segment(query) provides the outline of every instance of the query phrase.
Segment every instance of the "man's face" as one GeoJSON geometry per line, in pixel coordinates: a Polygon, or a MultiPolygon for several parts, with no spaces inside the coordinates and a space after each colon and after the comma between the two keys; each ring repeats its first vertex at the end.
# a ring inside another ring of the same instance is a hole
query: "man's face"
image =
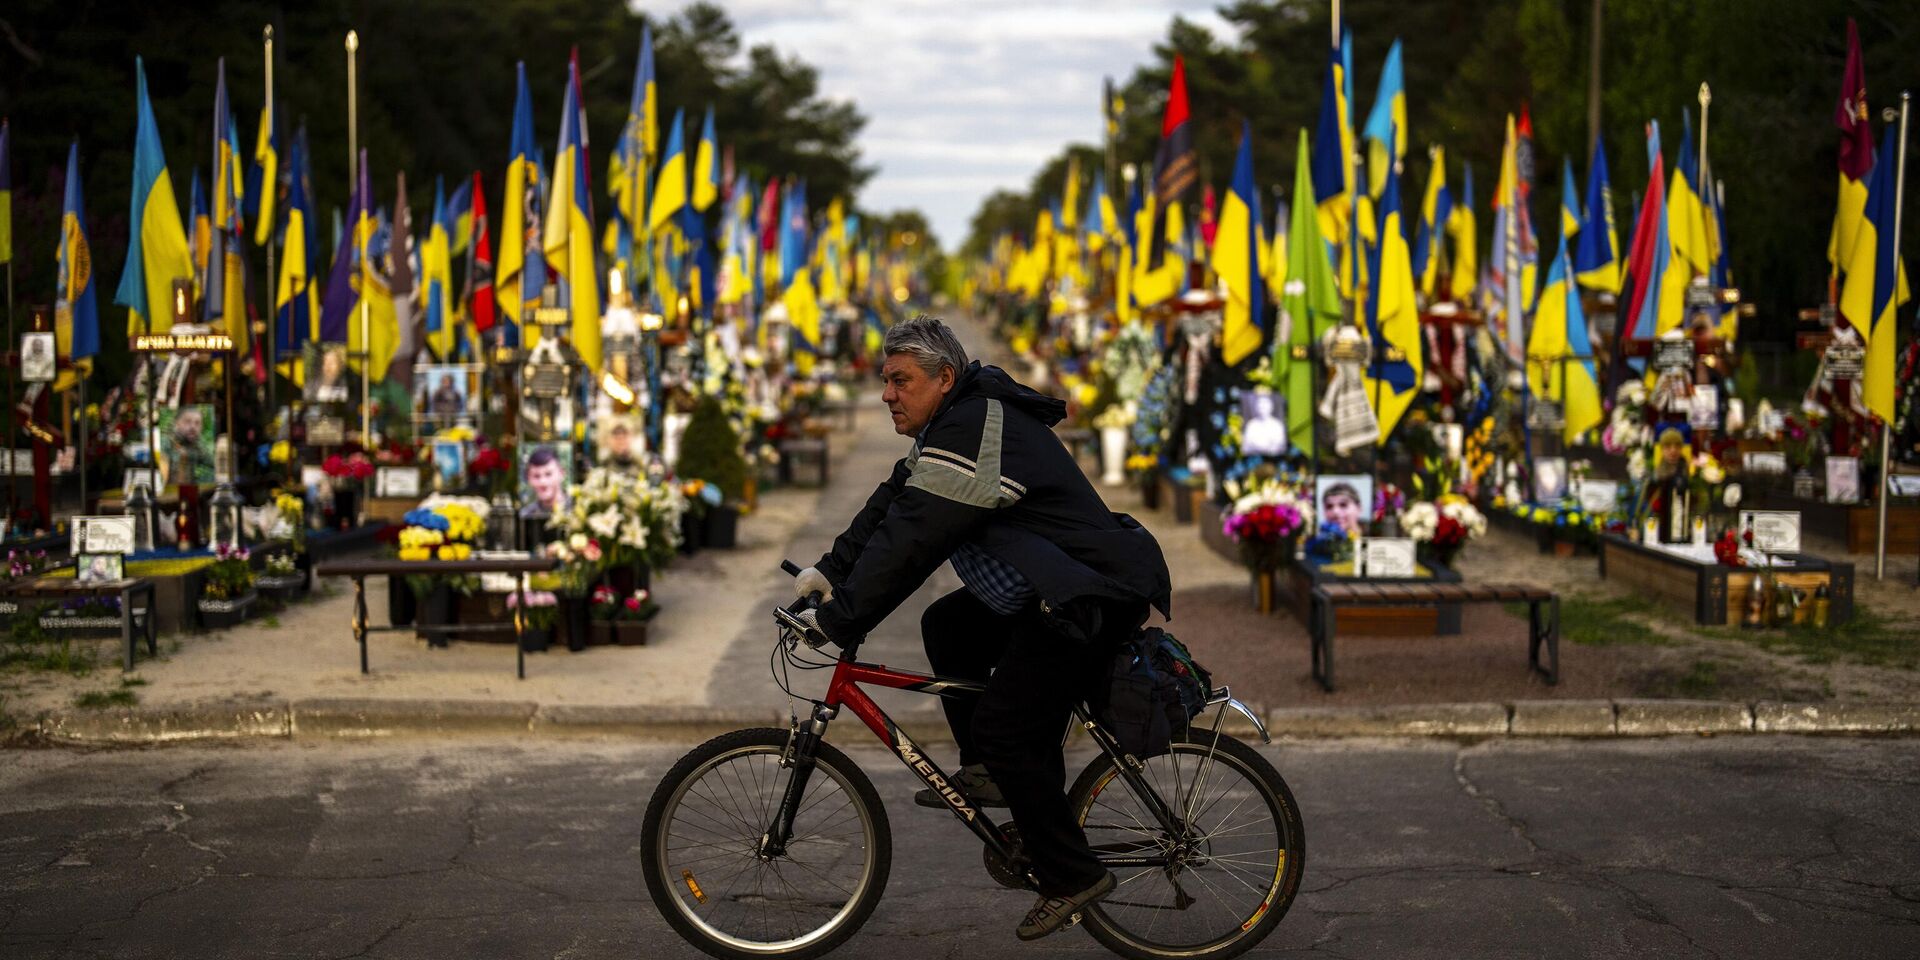
{"type": "Polygon", "coordinates": [[[955,373],[951,366],[943,366],[938,377],[929,376],[916,359],[904,352],[888,356],[880,372],[884,387],[881,398],[888,408],[897,434],[914,437],[924,428],[954,385],[955,373]]]}
{"type": "Polygon", "coordinates": [[[338,351],[325,351],[322,356],[322,373],[324,378],[330,380],[338,377],[344,368],[345,362],[344,354],[338,351]]]}
{"type": "Polygon", "coordinates": [[[618,425],[611,429],[608,435],[607,449],[609,454],[615,456],[625,456],[631,451],[631,430],[623,425],[618,425]]]}
{"type": "Polygon", "coordinates": [[[562,471],[557,461],[528,466],[527,480],[537,499],[541,504],[550,506],[558,502],[561,485],[562,471]]]}

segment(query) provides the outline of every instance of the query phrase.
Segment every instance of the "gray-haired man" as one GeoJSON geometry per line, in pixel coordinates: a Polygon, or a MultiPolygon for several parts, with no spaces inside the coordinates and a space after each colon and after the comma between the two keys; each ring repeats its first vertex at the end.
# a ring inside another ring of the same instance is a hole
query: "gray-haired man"
{"type": "Polygon", "coordinates": [[[796,581],[801,595],[818,590],[830,597],[817,613],[817,625],[830,640],[861,638],[895,609],[943,563],[950,560],[965,586],[931,604],[921,622],[929,663],[943,676],[986,682],[979,698],[942,700],[960,750],[962,786],[980,803],[1004,798],[1039,881],[1041,898],[1016,931],[1023,940],[1054,932],[1074,913],[1113,890],[1114,880],[1096,859],[1066,802],[1061,738],[1072,708],[1102,680],[1117,644],[1143,623],[1150,606],[1168,610],[1169,576],[1157,542],[1131,518],[1110,512],[1051,428],[1064,414],[1064,403],[1019,385],[999,368],[970,362],[953,332],[938,319],[922,316],[893,326],[885,337],[884,394],[897,433],[916,441],[825,556],[796,581]]]}

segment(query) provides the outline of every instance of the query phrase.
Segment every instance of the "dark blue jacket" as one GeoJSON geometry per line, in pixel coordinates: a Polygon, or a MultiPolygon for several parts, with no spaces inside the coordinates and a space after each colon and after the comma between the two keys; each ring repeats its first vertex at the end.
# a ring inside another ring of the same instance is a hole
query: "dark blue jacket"
{"type": "Polygon", "coordinates": [[[1020,572],[1039,594],[1042,616],[1060,632],[1077,640],[1108,632],[1112,625],[1099,622],[1105,611],[1150,605],[1169,615],[1170,577],[1157,541],[1131,517],[1111,512],[1052,428],[1065,414],[1065,403],[1024,387],[998,368],[975,362],[964,371],[918,440],[816,566],[835,584],[834,599],[820,610],[819,623],[830,637],[844,641],[865,636],[927,579],[963,543],[971,541],[1020,572]]]}

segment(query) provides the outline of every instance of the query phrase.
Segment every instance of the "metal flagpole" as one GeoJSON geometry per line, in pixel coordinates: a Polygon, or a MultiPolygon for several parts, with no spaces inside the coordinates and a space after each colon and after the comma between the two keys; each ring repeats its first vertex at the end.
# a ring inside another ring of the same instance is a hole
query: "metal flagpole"
{"type": "MultiPolygon", "coordinates": [[[[262,314],[266,341],[265,361],[267,365],[266,392],[266,414],[270,418],[277,413],[279,363],[277,337],[277,281],[274,222],[278,215],[280,205],[277,194],[278,169],[272,182],[262,181],[259,189],[268,196],[260,199],[264,207],[266,197],[273,197],[275,201],[270,208],[266,234],[266,280],[264,285],[266,304],[262,314]]],[[[265,60],[265,84],[269,143],[273,142],[277,127],[277,111],[274,104],[273,57],[273,26],[269,24],[263,28],[265,60]]]]}
{"type": "MultiPolygon", "coordinates": [[[[370,304],[368,300],[370,263],[365,249],[360,250],[361,263],[360,312],[361,348],[361,445],[368,448],[372,443],[370,393],[372,362],[370,347],[370,304]]],[[[349,30],[344,43],[347,51],[350,161],[350,192],[358,188],[360,158],[357,146],[357,75],[356,56],[358,45],[357,31],[349,30]]],[[[347,229],[354,231],[356,246],[359,223],[347,224],[347,229]]],[[[371,202],[370,198],[363,198],[363,202],[371,202]]]]}
{"type": "MultiPolygon", "coordinates": [[[[1875,569],[1876,580],[1884,579],[1891,447],[1891,423],[1883,421],[1879,481],[1876,489],[1877,511],[1876,560],[1875,569]]],[[[1893,264],[1897,275],[1902,263],[1899,253],[1904,197],[1904,183],[1910,92],[1902,91],[1899,115],[1899,146],[1896,173],[1895,203],[1892,236],[1886,240],[1894,245],[1893,264]]],[[[1895,325],[1889,332],[1889,336],[1897,336],[1897,320],[1890,317],[1887,322],[1895,325]]],[[[1895,287],[1899,286],[1896,274],[1895,287]]]]}

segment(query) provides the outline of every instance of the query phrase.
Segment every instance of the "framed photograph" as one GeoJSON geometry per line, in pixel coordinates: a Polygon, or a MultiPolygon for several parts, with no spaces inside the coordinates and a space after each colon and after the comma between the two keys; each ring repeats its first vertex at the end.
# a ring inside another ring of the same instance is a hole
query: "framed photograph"
{"type": "Polygon", "coordinates": [[[475,415],[477,411],[476,398],[471,388],[471,372],[469,366],[448,364],[424,365],[415,366],[415,416],[435,421],[448,422],[475,415]]]}
{"type": "Polygon", "coordinates": [[[1768,475],[1785,476],[1789,471],[1786,453],[1777,451],[1750,451],[1743,454],[1743,472],[1755,475],[1768,475]]]}
{"type": "Polygon", "coordinates": [[[432,463],[437,489],[456,489],[462,484],[465,472],[465,444],[460,440],[434,439],[431,445],[432,463]]]}
{"type": "Polygon", "coordinates": [[[1582,510],[1591,515],[1603,515],[1611,513],[1618,507],[1620,485],[1617,481],[1586,479],[1574,485],[1574,495],[1582,510]]]}
{"type": "Polygon", "coordinates": [[[1830,456],[1825,461],[1827,502],[1833,503],[1851,504],[1860,501],[1859,478],[1859,460],[1854,457],[1830,456]]]}
{"type": "Polygon", "coordinates": [[[213,405],[209,404],[194,404],[160,410],[157,417],[160,453],[159,461],[164,479],[170,485],[211,485],[215,480],[214,459],[215,445],[213,405]]]}
{"type": "Polygon", "coordinates": [[[76,555],[76,580],[80,582],[111,582],[123,579],[124,556],[116,553],[88,553],[76,555]]]}
{"type": "Polygon", "coordinates": [[[1910,474],[1906,475],[1891,475],[1887,478],[1891,493],[1896,496],[1909,497],[1920,497],[1920,475],[1910,474]]]}
{"type": "Polygon", "coordinates": [[[614,415],[597,419],[596,451],[600,464],[623,466],[634,464],[645,450],[644,428],[638,417],[631,415],[614,415]]]}
{"type": "Polygon", "coordinates": [[[1324,475],[1315,478],[1314,503],[1319,513],[1317,523],[1335,523],[1350,535],[1362,533],[1372,514],[1374,485],[1373,477],[1365,475],[1324,475]]]}
{"type": "Polygon", "coordinates": [[[421,496],[420,472],[418,468],[413,466],[379,466],[376,471],[375,484],[377,496],[396,498],[413,498],[421,496]]]}
{"type": "Polygon", "coordinates": [[[1689,423],[1696,430],[1716,430],[1720,427],[1719,396],[1718,387],[1713,385],[1695,385],[1689,403],[1689,423]]]}
{"type": "Polygon", "coordinates": [[[70,553],[76,557],[85,554],[128,554],[134,551],[134,518],[123,515],[81,516],[72,518],[70,534],[70,553]]]}
{"type": "Polygon", "coordinates": [[[1565,496],[1568,488],[1567,463],[1565,457],[1543,457],[1535,459],[1533,475],[1533,500],[1540,503],[1555,503],[1565,496]]]}
{"type": "Polygon", "coordinates": [[[22,334],[20,367],[22,380],[29,383],[42,382],[51,382],[56,378],[57,362],[55,352],[55,334],[51,332],[29,332],[22,334]]]}
{"type": "Polygon", "coordinates": [[[34,476],[36,472],[33,447],[13,448],[11,458],[12,474],[19,476],[34,476]]]}
{"type": "Polygon", "coordinates": [[[523,516],[551,515],[566,509],[570,502],[567,491],[572,476],[573,452],[571,443],[566,441],[547,441],[522,444],[519,449],[520,496],[523,516]]]}
{"type": "Polygon", "coordinates": [[[306,379],[303,395],[308,403],[348,403],[351,397],[351,373],[348,362],[347,345],[340,343],[325,343],[317,345],[309,344],[305,353],[306,379]]]}
{"type": "Polygon", "coordinates": [[[1416,575],[1416,544],[1412,538],[1383,538],[1369,537],[1360,541],[1358,545],[1356,571],[1361,576],[1372,578],[1409,578],[1416,575]]]}
{"type": "Polygon", "coordinates": [[[1241,449],[1244,454],[1253,456],[1278,457],[1285,455],[1288,448],[1288,434],[1285,419],[1287,410],[1284,399],[1270,390],[1262,388],[1242,392],[1239,401],[1242,417],[1242,432],[1241,449]]]}
{"type": "Polygon", "coordinates": [[[1767,553],[1798,553],[1801,548],[1801,517],[1798,511],[1774,511],[1752,510],[1740,512],[1740,531],[1752,530],[1754,534],[1753,547],[1767,553]]]}

